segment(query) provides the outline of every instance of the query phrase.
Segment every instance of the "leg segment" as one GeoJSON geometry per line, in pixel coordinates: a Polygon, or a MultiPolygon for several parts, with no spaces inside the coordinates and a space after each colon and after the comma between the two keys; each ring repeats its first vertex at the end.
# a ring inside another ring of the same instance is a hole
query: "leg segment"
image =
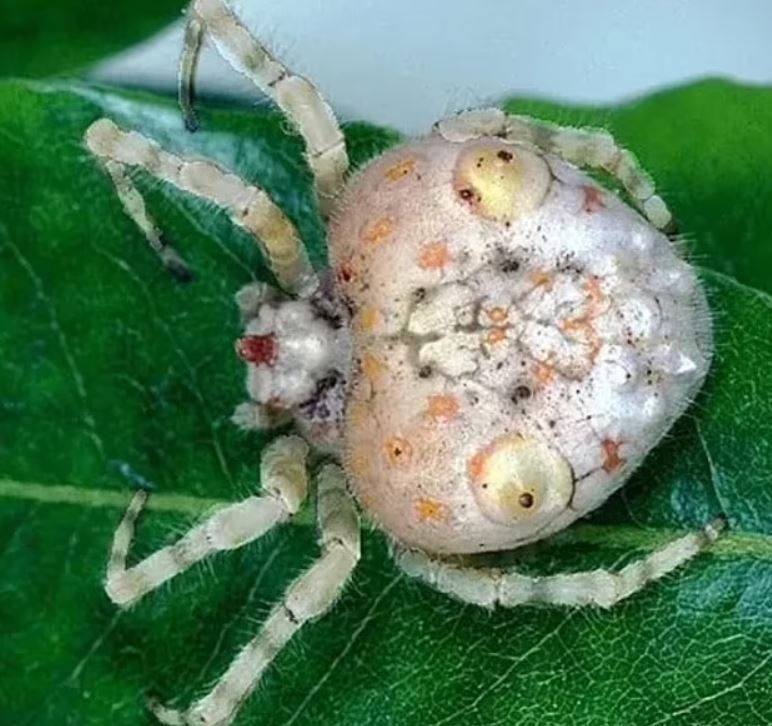
{"type": "Polygon", "coordinates": [[[224,0],[194,0],[188,10],[188,24],[180,64],[179,95],[180,103],[188,129],[196,129],[197,123],[192,106],[192,84],[197,60],[204,35],[211,37],[218,51],[236,71],[244,75],[273,100],[294,124],[306,143],[308,162],[313,172],[321,211],[325,216],[329,214],[336,198],[343,188],[343,181],[349,165],[344,137],[330,107],[317,90],[308,80],[294,74],[268,52],[240,21],[224,0]]]}
{"type": "Polygon", "coordinates": [[[631,152],[619,146],[611,135],[603,130],[564,127],[524,116],[508,115],[496,108],[488,108],[463,113],[435,124],[435,132],[450,140],[459,142],[485,135],[496,136],[510,140],[528,143],[544,152],[550,153],[578,166],[603,170],[619,182],[642,213],[656,228],[668,232],[673,232],[673,217],[662,199],[656,194],[653,181],[631,152]]]}
{"type": "Polygon", "coordinates": [[[332,607],[360,557],[360,537],[358,517],[352,501],[346,490],[344,475],[339,466],[329,465],[322,469],[318,477],[318,521],[322,554],[315,564],[291,585],[283,599],[269,614],[259,634],[243,648],[211,691],[184,713],[154,703],[150,706],[160,722],[168,724],[194,724],[198,726],[225,726],[231,723],[241,705],[254,690],[266,669],[294,634],[307,622],[323,615],[332,607]]]}
{"type": "Polygon", "coordinates": [[[231,416],[231,420],[241,431],[264,431],[282,426],[289,423],[292,419],[291,411],[271,408],[265,405],[249,401],[238,405],[231,416]]]}
{"type": "Polygon", "coordinates": [[[665,545],[642,559],[634,561],[617,572],[597,570],[539,577],[529,577],[514,572],[460,567],[430,558],[419,552],[400,549],[395,554],[396,563],[408,574],[423,580],[433,587],[463,601],[486,607],[512,607],[528,603],[544,603],[574,607],[589,606],[608,608],[642,589],[647,584],[664,576],[694,557],[716,540],[724,524],[723,520],[715,520],[699,532],[689,534],[665,545]]]}
{"type": "Polygon", "coordinates": [[[264,282],[255,282],[243,286],[236,294],[235,299],[244,324],[258,316],[261,308],[264,304],[275,302],[280,298],[275,288],[264,282]]]}
{"type": "Polygon", "coordinates": [[[126,568],[126,558],[134,533],[136,521],[150,495],[143,491],[136,493],[115,533],[107,570],[105,588],[108,595],[116,604],[123,606],[131,605],[153,590],[212,553],[238,548],[258,538],[277,524],[286,520],[298,510],[306,495],[307,481],[305,462],[308,451],[308,445],[299,437],[289,436],[275,440],[265,449],[261,463],[261,479],[265,495],[251,497],[219,510],[206,521],[196,526],[175,543],[157,551],[130,568],[126,568]]]}
{"type": "Polygon", "coordinates": [[[181,282],[189,282],[192,277],[190,270],[180,255],[168,242],[147,211],[144,200],[129,176],[124,164],[110,160],[105,160],[103,164],[114,184],[118,196],[127,214],[139,227],[152,247],[171,274],[181,282]]]}
{"type": "Polygon", "coordinates": [[[135,132],[124,131],[108,119],[100,119],[89,127],[85,135],[86,145],[105,167],[113,180],[125,211],[141,229],[166,266],[179,277],[189,276],[189,271],[177,253],[166,244],[156,225],[148,214],[143,199],[127,175],[127,167],[139,167],[155,177],[189,193],[217,204],[228,212],[233,222],[258,239],[272,272],[285,290],[303,295],[308,294],[319,284],[305,250],[292,223],[263,190],[210,162],[183,158],[164,151],[154,142],[135,132]]]}

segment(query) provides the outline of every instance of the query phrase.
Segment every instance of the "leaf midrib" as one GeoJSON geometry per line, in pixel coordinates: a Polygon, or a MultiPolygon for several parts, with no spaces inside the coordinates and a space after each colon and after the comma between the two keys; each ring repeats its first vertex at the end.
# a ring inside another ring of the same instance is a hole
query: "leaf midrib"
{"type": "MultiPolygon", "coordinates": [[[[3,478],[0,481],[0,498],[23,500],[50,505],[59,504],[100,509],[124,509],[129,503],[130,493],[63,484],[51,485],[35,482],[26,482],[3,478]]],[[[642,527],[627,525],[605,525],[579,524],[556,535],[552,540],[561,546],[588,544],[623,549],[652,549],[683,534],[683,530],[666,527],[642,527]]],[[[772,560],[772,535],[754,532],[732,531],[724,534],[711,549],[712,554],[724,558],[747,556],[772,560]]],[[[170,493],[157,493],[149,498],[147,508],[155,511],[192,516],[200,516],[216,508],[231,503],[225,500],[170,493]]],[[[309,520],[302,518],[293,523],[303,526],[311,524],[309,520]]]]}

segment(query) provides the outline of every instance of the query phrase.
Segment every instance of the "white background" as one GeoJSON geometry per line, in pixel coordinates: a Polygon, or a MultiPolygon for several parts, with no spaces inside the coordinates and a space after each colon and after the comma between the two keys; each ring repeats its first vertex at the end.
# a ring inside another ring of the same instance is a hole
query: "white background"
{"type": "MultiPolygon", "coordinates": [[[[506,95],[530,95],[578,102],[611,103],[661,87],[707,76],[723,76],[756,83],[772,83],[772,1],[766,0],[444,0],[243,0],[232,3],[247,23],[294,70],[314,80],[342,117],[369,120],[412,132],[425,131],[434,120],[460,107],[478,106],[506,95]]],[[[155,38],[103,64],[95,73],[99,79],[170,91],[174,89],[182,23],[178,23],[155,38]]],[[[199,90],[256,99],[259,95],[208,50],[201,64],[199,90]]]]}

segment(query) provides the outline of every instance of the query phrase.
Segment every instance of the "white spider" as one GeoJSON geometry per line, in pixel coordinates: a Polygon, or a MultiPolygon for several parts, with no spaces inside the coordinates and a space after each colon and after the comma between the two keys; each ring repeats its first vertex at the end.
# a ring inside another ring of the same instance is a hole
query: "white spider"
{"type": "MultiPolygon", "coordinates": [[[[708,370],[712,349],[709,313],[699,281],[663,232],[671,225],[671,215],[633,156],[602,131],[567,129],[492,109],[472,111],[438,122],[430,135],[389,150],[349,180],[346,143],[330,108],[308,81],[291,73],[253,38],[222,0],[196,0],[191,4],[181,64],[180,99],[188,128],[195,129],[190,88],[203,35],[210,37],[224,57],[272,98],[293,122],[305,141],[321,213],[331,220],[329,247],[335,273],[318,277],[291,222],[264,191],[210,162],[173,156],[146,138],[101,118],[86,131],[86,145],[110,174],[124,207],[168,268],[182,279],[190,274],[180,255],[166,243],[125,170],[135,167],[222,208],[259,243],[287,299],[265,284],[248,285],[236,295],[246,326],[236,350],[247,363],[250,402],[238,407],[234,419],[244,429],[262,429],[293,418],[306,440],[342,463],[322,467],[316,477],[321,556],[292,586],[210,692],[184,712],[152,704],[159,721],[171,724],[229,724],[277,653],[303,624],[330,610],[360,558],[359,521],[348,487],[369,519],[390,535],[397,565],[447,594],[486,607],[539,602],[568,606],[611,606],[690,559],[718,536],[720,519],[615,572],[597,570],[537,578],[475,566],[474,553],[514,549],[558,531],[604,502],[628,477],[693,398],[708,370]],[[600,170],[615,179],[638,212],[576,168],[600,170]]],[[[128,568],[125,559],[147,494],[138,491],[115,534],[105,588],[114,602],[127,606],[213,552],[241,547],[295,514],[307,496],[306,443],[300,436],[283,436],[264,449],[261,466],[262,495],[225,507],[177,541],[128,568]]]]}

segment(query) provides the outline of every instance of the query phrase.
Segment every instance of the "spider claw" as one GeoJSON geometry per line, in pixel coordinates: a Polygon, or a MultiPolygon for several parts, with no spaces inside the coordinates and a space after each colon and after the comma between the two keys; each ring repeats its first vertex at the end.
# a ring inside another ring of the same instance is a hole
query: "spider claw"
{"type": "Polygon", "coordinates": [[[674,239],[678,237],[680,232],[680,226],[677,220],[673,218],[671,219],[663,230],[664,234],[670,238],[674,239]]]}
{"type": "Polygon", "coordinates": [[[728,525],[728,517],[723,512],[705,526],[704,531],[709,541],[713,542],[719,537],[721,533],[728,525]]]}
{"type": "Polygon", "coordinates": [[[173,246],[169,242],[165,235],[161,235],[160,241],[162,246],[158,252],[164,265],[173,277],[179,282],[185,284],[191,282],[194,276],[191,270],[173,246]]]}
{"type": "Polygon", "coordinates": [[[198,131],[200,127],[200,123],[198,118],[196,114],[192,110],[184,114],[183,120],[185,129],[190,133],[194,133],[198,131]]]}

